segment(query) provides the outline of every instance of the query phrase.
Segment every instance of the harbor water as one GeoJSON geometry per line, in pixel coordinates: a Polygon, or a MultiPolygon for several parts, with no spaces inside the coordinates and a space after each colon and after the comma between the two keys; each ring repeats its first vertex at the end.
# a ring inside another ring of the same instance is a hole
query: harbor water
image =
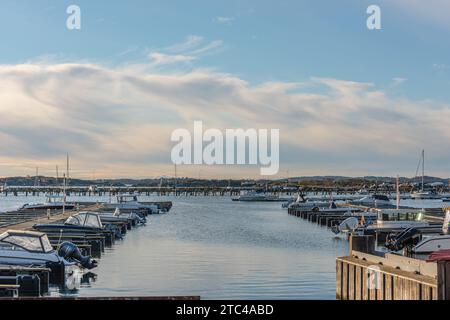
{"type": "MultiPolygon", "coordinates": [[[[134,229],[102,255],[97,268],[93,270],[97,279],[70,294],[85,296],[128,296],[199,295],[203,299],[262,299],[266,298],[293,299],[335,299],[335,257],[348,252],[348,245],[344,238],[335,238],[329,230],[288,215],[281,207],[281,203],[264,203],[234,202],[228,197],[161,197],[157,199],[174,201],[170,213],[148,216],[148,225],[134,229]]],[[[45,200],[41,198],[9,197],[0,198],[1,210],[12,209],[25,202],[45,200]]],[[[142,201],[156,199],[156,197],[140,197],[142,201]]],[[[75,200],[93,200],[93,198],[79,199],[75,200]]],[[[98,200],[108,201],[107,197],[98,200]]]]}
{"type": "MultiPolygon", "coordinates": [[[[348,241],[341,236],[336,237],[329,229],[289,215],[279,202],[234,202],[228,197],[140,197],[141,201],[162,200],[174,201],[170,213],[148,216],[148,225],[136,228],[126,234],[125,238],[106,250],[99,261],[99,265],[94,271],[96,280],[83,285],[77,290],[62,294],[85,296],[142,296],[197,295],[204,299],[335,299],[335,257],[348,254],[348,241]]],[[[0,211],[11,210],[27,202],[43,202],[44,198],[0,196],[0,211]]],[[[74,197],[68,200],[83,201],[109,201],[109,197],[74,197]]],[[[404,205],[437,206],[433,203],[425,204],[413,202],[404,205]]]]}

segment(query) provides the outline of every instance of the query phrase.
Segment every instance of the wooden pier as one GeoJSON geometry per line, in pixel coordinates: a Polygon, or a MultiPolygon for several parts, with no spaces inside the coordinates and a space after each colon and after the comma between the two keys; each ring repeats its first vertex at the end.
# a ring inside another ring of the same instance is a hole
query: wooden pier
{"type": "Polygon", "coordinates": [[[427,261],[391,253],[378,252],[375,248],[375,240],[373,236],[351,236],[350,241],[350,251],[348,256],[336,258],[336,299],[341,300],[450,300],[450,256],[434,261],[427,261]]]}
{"type": "Polygon", "coordinates": [[[388,254],[384,257],[377,256],[354,251],[350,256],[336,258],[336,299],[341,300],[436,300],[440,297],[438,293],[437,264],[388,254]]]}

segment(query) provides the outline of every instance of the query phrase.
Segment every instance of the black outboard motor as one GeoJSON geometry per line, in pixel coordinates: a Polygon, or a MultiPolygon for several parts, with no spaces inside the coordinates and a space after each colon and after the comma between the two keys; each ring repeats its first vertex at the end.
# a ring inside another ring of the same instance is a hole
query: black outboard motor
{"type": "Polygon", "coordinates": [[[91,269],[96,267],[97,266],[97,262],[96,260],[92,260],[91,258],[87,256],[83,256],[80,251],[76,245],[70,242],[63,242],[60,246],[59,250],[58,251],[58,255],[67,260],[74,260],[80,263],[84,268],[91,269]]]}
{"type": "Polygon", "coordinates": [[[401,250],[406,247],[411,247],[415,245],[419,242],[420,238],[420,231],[413,227],[410,227],[397,234],[391,234],[386,237],[385,247],[393,251],[397,251],[401,250]]]}
{"type": "Polygon", "coordinates": [[[136,215],[136,219],[138,224],[145,225],[146,223],[147,222],[145,217],[141,217],[138,215],[136,215]]]}
{"type": "Polygon", "coordinates": [[[108,230],[113,234],[116,239],[122,240],[124,238],[120,229],[116,226],[112,224],[106,224],[105,227],[108,230]]]}

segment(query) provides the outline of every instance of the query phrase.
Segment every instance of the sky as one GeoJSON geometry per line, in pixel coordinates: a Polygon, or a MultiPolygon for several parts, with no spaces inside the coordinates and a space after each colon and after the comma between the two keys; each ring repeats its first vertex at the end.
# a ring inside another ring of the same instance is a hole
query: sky
{"type": "MultiPolygon", "coordinates": [[[[144,178],[175,174],[171,158],[171,132],[178,128],[192,129],[194,120],[202,120],[205,127],[222,129],[233,128],[280,129],[280,171],[274,178],[305,175],[396,175],[411,176],[415,174],[421,150],[426,149],[426,174],[450,177],[450,19],[450,2],[445,0],[340,0],[290,0],[164,1],[132,0],[127,1],[1,0],[0,12],[0,176],[34,175],[37,166],[41,175],[55,175],[55,166],[64,167],[66,151],[70,153],[71,176],[83,178],[139,177],[144,178]],[[381,30],[369,30],[366,25],[368,6],[373,4],[381,8],[381,30]],[[69,30],[66,26],[68,5],[77,5],[81,10],[81,30],[69,30]]],[[[261,175],[258,166],[228,166],[184,165],[177,167],[177,175],[205,178],[257,178],[261,175]]]]}

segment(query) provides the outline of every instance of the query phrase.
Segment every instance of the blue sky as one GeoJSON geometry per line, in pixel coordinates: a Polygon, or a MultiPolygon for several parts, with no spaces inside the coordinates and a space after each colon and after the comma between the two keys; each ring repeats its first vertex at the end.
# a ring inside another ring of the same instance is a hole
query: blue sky
{"type": "MultiPolygon", "coordinates": [[[[142,0],[120,1],[15,1],[3,0],[0,6],[0,28],[2,43],[0,62],[8,76],[15,73],[11,69],[28,66],[36,77],[30,84],[29,73],[18,76],[3,85],[30,88],[41,79],[46,79],[48,94],[56,95],[59,85],[48,85],[67,76],[70,82],[79,77],[89,82],[92,72],[81,75],[62,66],[72,65],[102,68],[102,72],[123,76],[122,70],[137,70],[144,81],[149,76],[166,76],[183,75],[189,80],[186,90],[199,79],[198,74],[209,78],[209,83],[225,79],[227,84],[245,82],[246,101],[228,101],[252,109],[248,104],[250,94],[259,94],[258,99],[267,98],[268,84],[301,84],[278,92],[273,108],[289,109],[270,125],[284,127],[292,121],[291,111],[282,100],[299,91],[303,96],[294,96],[305,103],[298,111],[299,123],[307,119],[311,95],[321,95],[315,103],[322,103],[323,98],[340,100],[344,108],[353,103],[357,106],[339,114],[330,113],[329,122],[340,121],[336,139],[342,132],[344,141],[350,138],[353,125],[370,127],[374,121],[383,124],[377,113],[395,112],[386,124],[386,130],[377,127],[360,146],[343,141],[341,152],[328,153],[326,143],[334,134],[324,133],[323,141],[318,138],[316,145],[296,144],[288,136],[282,146],[284,169],[299,174],[353,174],[347,166],[349,160],[356,159],[354,174],[392,174],[413,172],[416,160],[405,163],[410,158],[417,159],[421,148],[428,147],[434,169],[430,168],[431,173],[446,175],[449,161],[448,151],[433,152],[435,141],[447,141],[446,123],[438,124],[439,133],[432,127],[434,119],[446,119],[450,97],[450,44],[450,23],[446,17],[450,6],[445,0],[433,0],[426,3],[417,0],[367,1],[360,0],[320,1],[148,1],[142,0]],[[408,141],[414,133],[402,128],[407,123],[417,126],[417,145],[401,149],[406,155],[380,148],[370,148],[370,143],[383,143],[375,138],[377,130],[384,131],[394,130],[399,137],[397,143],[408,141]],[[70,32],[65,26],[67,5],[76,4],[81,8],[82,30],[70,32]],[[379,4],[382,14],[382,30],[369,31],[366,27],[366,8],[371,4],[379,4]],[[382,109],[374,112],[368,104],[377,103],[380,93],[382,109]],[[412,108],[413,122],[401,122],[402,117],[411,115],[407,108],[412,108]],[[52,80],[46,78],[54,75],[53,67],[63,74],[52,80]],[[267,89],[261,96],[260,85],[267,89]],[[422,123],[421,110],[427,122],[422,123]],[[365,144],[371,150],[360,150],[365,144]],[[368,156],[360,157],[362,151],[368,156]],[[394,109],[401,104],[401,110],[394,109]]],[[[175,128],[183,122],[188,125],[194,116],[166,111],[164,99],[156,101],[148,114],[128,106],[142,106],[143,102],[129,101],[123,96],[111,102],[103,96],[94,101],[87,99],[81,103],[97,114],[113,119],[116,111],[122,118],[116,129],[140,125],[144,135],[146,116],[158,119],[158,125],[165,123],[175,128]],[[115,107],[108,111],[99,107],[112,102],[115,107]],[[136,117],[123,110],[134,110],[136,117]]],[[[65,152],[56,147],[54,159],[47,154],[51,148],[35,142],[38,148],[23,147],[23,152],[4,155],[0,174],[20,173],[20,168],[7,165],[17,161],[25,168],[37,163],[46,168],[58,160],[55,154],[65,152]],[[42,155],[38,150],[48,150],[42,155]]],[[[105,169],[104,174],[111,175],[113,170],[124,175],[154,175],[166,173],[171,170],[163,155],[143,154],[140,162],[122,160],[116,167],[125,168],[130,162],[128,170],[105,169]],[[148,163],[161,166],[154,172],[144,167],[148,163]],[[138,169],[134,174],[131,165],[138,169]]],[[[87,149],[103,140],[92,128],[75,133],[56,128],[44,138],[53,137],[56,131],[68,141],[84,141],[87,149]]],[[[226,122],[234,115],[227,112],[225,103],[216,122],[211,118],[211,124],[252,127],[257,123],[257,117],[226,122]]],[[[3,97],[3,112],[8,112],[18,100],[31,98],[22,90],[16,94],[21,98],[3,97]]],[[[81,147],[78,162],[80,173],[91,171],[92,161],[103,161],[105,158],[83,159],[81,147]]],[[[32,133],[38,128],[12,127],[2,133],[12,139],[19,139],[19,131],[32,133]]],[[[297,134],[320,132],[320,122],[308,122],[297,134]]],[[[55,106],[41,98],[35,108],[36,114],[48,107],[51,112],[55,106]]],[[[106,133],[114,124],[92,119],[92,124],[106,133]]],[[[80,107],[70,102],[57,100],[59,108],[66,103],[66,115],[80,107]]],[[[192,96],[193,103],[204,96],[202,90],[192,96]]],[[[360,127],[360,139],[364,140],[365,129],[360,127]]],[[[220,175],[224,172],[219,169],[207,174],[220,175]]],[[[218,92],[224,87],[222,82],[212,92],[218,92]]],[[[222,101],[217,93],[210,101],[222,101]]],[[[197,169],[186,169],[186,174],[191,174],[197,169]]],[[[186,91],[181,90],[180,104],[186,91]]],[[[166,152],[162,145],[158,152],[166,152]]],[[[125,80],[118,80],[123,87],[125,80]]],[[[109,90],[100,86],[97,90],[109,90]]]]}
{"type": "Polygon", "coordinates": [[[200,35],[207,39],[219,39],[225,43],[221,53],[205,57],[197,66],[204,66],[235,74],[255,83],[267,81],[299,81],[313,76],[330,77],[366,82],[374,82],[388,87],[394,77],[404,77],[410,81],[395,93],[419,97],[449,99],[449,75],[437,72],[433,65],[450,65],[450,43],[444,40],[448,34],[448,29],[436,23],[427,23],[426,17],[411,15],[409,9],[394,6],[388,3],[381,3],[383,31],[369,31],[365,25],[366,15],[365,10],[373,1],[348,0],[338,1],[230,1],[79,1],[58,1],[3,1],[0,16],[0,25],[4,47],[0,58],[2,63],[15,63],[46,55],[54,55],[74,59],[90,59],[121,64],[134,56],[120,54],[136,48],[135,57],[142,51],[164,47],[183,40],[188,35],[200,35]],[[82,31],[72,32],[65,28],[65,10],[69,4],[78,4],[82,10],[82,31]],[[230,23],[219,23],[217,17],[231,18],[230,23]]]}

